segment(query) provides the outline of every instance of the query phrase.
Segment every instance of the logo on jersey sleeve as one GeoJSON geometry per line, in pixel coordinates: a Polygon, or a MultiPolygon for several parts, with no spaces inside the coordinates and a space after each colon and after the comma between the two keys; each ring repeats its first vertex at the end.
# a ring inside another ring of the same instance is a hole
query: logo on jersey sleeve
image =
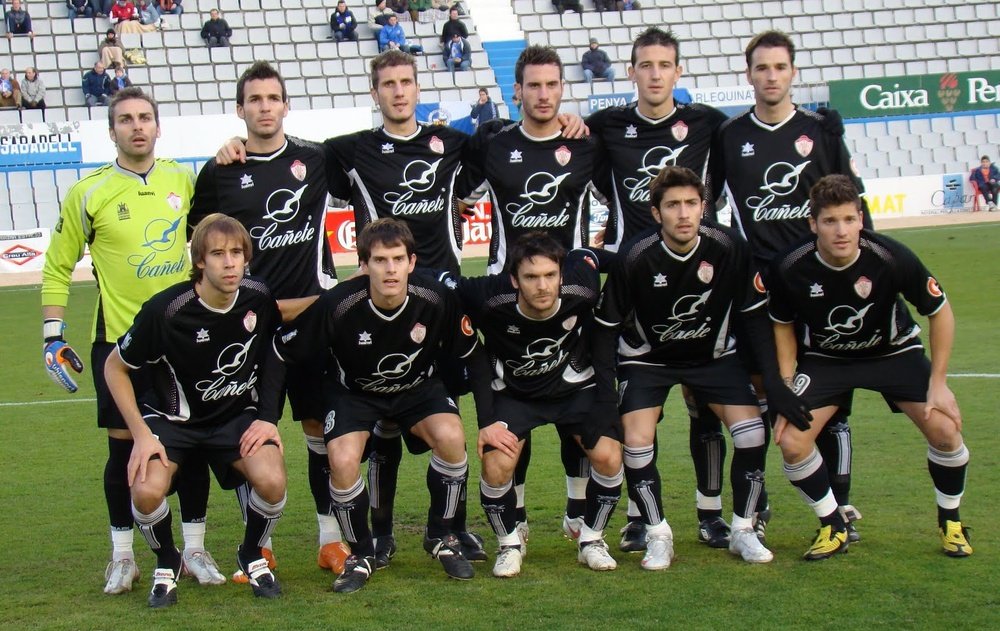
{"type": "Polygon", "coordinates": [[[470,337],[474,334],[474,330],[470,319],[467,315],[463,315],[460,322],[460,328],[462,332],[465,336],[470,337]]]}
{"type": "Polygon", "coordinates": [[[665,168],[677,165],[677,161],[682,152],[686,149],[688,145],[683,145],[676,148],[672,148],[664,146],[658,146],[648,149],[643,156],[641,165],[637,170],[638,178],[624,178],[622,182],[623,186],[628,192],[628,199],[633,202],[648,203],[650,199],[649,183],[665,168]]]}
{"type": "Polygon", "coordinates": [[[871,292],[872,288],[872,281],[868,278],[864,276],[860,276],[854,284],[854,289],[857,295],[863,299],[867,299],[871,292]]]}
{"type": "Polygon", "coordinates": [[[756,272],[753,279],[753,284],[755,291],[761,294],[766,294],[767,290],[760,273],[756,272]]]}
{"type": "Polygon", "coordinates": [[[751,196],[746,199],[746,206],[753,211],[754,221],[792,220],[809,218],[809,202],[807,198],[800,206],[793,206],[778,199],[789,195],[798,188],[802,172],[812,162],[808,160],[797,165],[793,165],[786,162],[778,162],[771,165],[766,169],[763,178],[763,184],[758,188],[766,194],[759,196],[751,196]]]}
{"type": "Polygon", "coordinates": [[[300,182],[304,180],[307,174],[307,168],[305,164],[299,160],[295,160],[290,167],[290,171],[293,176],[300,182]]]}
{"type": "Polygon", "coordinates": [[[561,166],[566,166],[571,159],[572,155],[571,151],[564,145],[557,148],[554,153],[557,163],[561,166]]]}
{"type": "Polygon", "coordinates": [[[689,129],[687,124],[682,121],[679,121],[671,127],[671,133],[675,140],[679,142],[683,141],[688,135],[689,129]]]}
{"type": "Polygon", "coordinates": [[[235,378],[242,372],[248,360],[256,335],[252,335],[246,342],[230,344],[223,349],[216,358],[216,368],[210,372],[218,377],[197,382],[194,387],[202,394],[202,401],[216,401],[228,397],[236,397],[246,393],[254,386],[257,380],[256,371],[251,371],[244,382],[239,381],[235,378]]]}
{"type": "Polygon", "coordinates": [[[506,211],[511,214],[511,226],[525,229],[563,227],[570,224],[570,217],[567,211],[567,204],[560,208],[558,214],[551,215],[547,212],[532,213],[536,206],[545,206],[555,201],[558,195],[560,185],[571,174],[567,173],[557,176],[544,172],[538,172],[529,176],[525,182],[524,191],[519,197],[527,201],[523,205],[512,201],[506,205],[506,211]]]}
{"type": "Polygon", "coordinates": [[[652,331],[659,336],[659,341],[701,339],[711,334],[711,329],[708,325],[708,318],[698,318],[713,291],[710,289],[700,294],[690,294],[678,298],[673,305],[669,319],[673,321],[669,324],[652,325],[652,331]],[[689,323],[693,323],[702,320],[695,328],[684,328],[689,323]]]}
{"type": "Polygon", "coordinates": [[[927,290],[930,295],[936,298],[943,296],[943,292],[939,285],[934,277],[928,277],[927,282],[927,290]]]}
{"type": "Polygon", "coordinates": [[[702,261],[699,265],[699,267],[696,273],[697,278],[703,283],[707,284],[711,282],[714,276],[714,266],[706,261],[702,261]]]}
{"type": "Polygon", "coordinates": [[[795,140],[794,145],[797,152],[803,157],[807,157],[811,152],[814,145],[814,141],[806,135],[803,134],[795,140]]]}

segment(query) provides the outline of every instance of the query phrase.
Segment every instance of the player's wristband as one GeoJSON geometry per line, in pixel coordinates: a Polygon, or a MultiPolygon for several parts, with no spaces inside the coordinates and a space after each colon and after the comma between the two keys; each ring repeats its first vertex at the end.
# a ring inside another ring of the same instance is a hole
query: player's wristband
{"type": "Polygon", "coordinates": [[[45,343],[46,343],[56,340],[61,340],[63,331],[66,325],[62,319],[50,318],[43,321],[43,338],[45,343]]]}

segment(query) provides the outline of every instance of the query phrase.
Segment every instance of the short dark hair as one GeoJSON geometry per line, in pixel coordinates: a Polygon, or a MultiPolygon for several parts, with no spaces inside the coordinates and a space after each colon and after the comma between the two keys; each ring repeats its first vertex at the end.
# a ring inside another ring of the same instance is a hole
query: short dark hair
{"type": "Polygon", "coordinates": [[[509,272],[516,278],[521,263],[529,259],[539,256],[552,260],[561,268],[566,255],[566,249],[549,233],[542,231],[534,231],[521,235],[511,247],[509,255],[509,272]]]}
{"type": "Polygon", "coordinates": [[[415,248],[415,240],[409,227],[405,222],[392,218],[387,217],[378,219],[365,226],[358,237],[356,244],[359,261],[367,263],[370,258],[374,245],[379,244],[388,247],[403,245],[406,249],[407,256],[413,255],[415,248]]]}
{"type": "Polygon", "coordinates": [[[809,191],[810,215],[813,219],[817,219],[821,211],[826,208],[848,204],[854,204],[860,213],[862,205],[858,190],[848,176],[841,174],[833,174],[822,177],[809,191]]]}
{"type": "Polygon", "coordinates": [[[672,166],[662,169],[650,184],[650,199],[653,207],[659,208],[666,191],[671,188],[682,187],[692,187],[697,189],[700,198],[704,198],[704,185],[701,179],[695,172],[688,168],[672,166]]]}
{"type": "Polygon", "coordinates": [[[746,48],[745,55],[747,66],[750,69],[752,62],[752,55],[755,50],[760,47],[771,48],[785,48],[788,52],[792,66],[794,66],[795,56],[795,46],[790,37],[786,34],[780,31],[774,30],[769,30],[756,35],[749,43],[746,48]]]}
{"type": "Polygon", "coordinates": [[[558,54],[555,49],[549,46],[532,45],[525,48],[518,58],[515,67],[515,81],[518,85],[523,83],[524,68],[529,65],[556,65],[559,69],[559,78],[563,79],[563,64],[558,54]]]}
{"type": "Polygon", "coordinates": [[[679,43],[672,31],[665,31],[657,27],[650,27],[638,36],[635,40],[632,48],[631,57],[631,63],[634,68],[637,58],[637,53],[638,49],[650,46],[662,46],[675,49],[675,64],[679,64],[680,60],[679,43]]]}
{"type": "Polygon", "coordinates": [[[236,89],[236,103],[243,106],[245,95],[245,86],[247,82],[255,80],[277,79],[281,87],[281,91],[282,101],[287,103],[288,99],[285,82],[279,71],[266,61],[258,60],[253,63],[239,78],[236,89]]]}
{"type": "Polygon", "coordinates": [[[109,129],[114,129],[114,124],[115,110],[118,104],[125,101],[135,99],[143,100],[150,104],[153,110],[155,121],[158,127],[160,122],[157,102],[149,95],[143,92],[141,88],[133,86],[122,89],[115,93],[110,102],[108,109],[108,115],[109,129]]]}
{"type": "Polygon", "coordinates": [[[418,72],[415,56],[397,49],[390,49],[378,55],[370,61],[372,89],[378,89],[379,72],[384,68],[409,65],[413,68],[414,78],[416,80],[418,72]]]}
{"type": "Polygon", "coordinates": [[[985,160],[989,161],[991,159],[986,155],[982,155],[980,159],[981,161],[985,160]]]}
{"type": "Polygon", "coordinates": [[[193,282],[200,282],[204,272],[197,265],[205,260],[208,236],[212,234],[220,234],[228,238],[235,238],[243,247],[245,264],[249,264],[253,255],[251,239],[245,227],[237,220],[221,213],[212,213],[201,220],[193,232],[190,243],[192,266],[190,277],[193,282]]]}

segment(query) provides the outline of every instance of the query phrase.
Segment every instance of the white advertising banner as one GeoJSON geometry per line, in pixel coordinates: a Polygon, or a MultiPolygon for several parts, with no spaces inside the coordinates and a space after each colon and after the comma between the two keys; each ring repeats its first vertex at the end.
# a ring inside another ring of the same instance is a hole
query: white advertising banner
{"type": "Polygon", "coordinates": [[[931,175],[865,180],[865,198],[874,221],[881,217],[912,217],[968,211],[972,209],[973,200],[971,187],[966,174],[937,174],[931,175]]]}

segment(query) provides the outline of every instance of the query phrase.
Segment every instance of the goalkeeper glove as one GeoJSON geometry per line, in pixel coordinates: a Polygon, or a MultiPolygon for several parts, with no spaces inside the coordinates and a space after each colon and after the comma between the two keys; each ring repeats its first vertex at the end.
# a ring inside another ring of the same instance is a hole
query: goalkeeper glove
{"type": "Polygon", "coordinates": [[[78,387],[69,369],[78,373],[82,373],[84,366],[78,354],[63,339],[62,332],[65,327],[64,321],[57,319],[45,319],[43,326],[43,334],[44,338],[43,355],[46,371],[53,381],[67,390],[71,393],[76,393],[78,387]]]}

